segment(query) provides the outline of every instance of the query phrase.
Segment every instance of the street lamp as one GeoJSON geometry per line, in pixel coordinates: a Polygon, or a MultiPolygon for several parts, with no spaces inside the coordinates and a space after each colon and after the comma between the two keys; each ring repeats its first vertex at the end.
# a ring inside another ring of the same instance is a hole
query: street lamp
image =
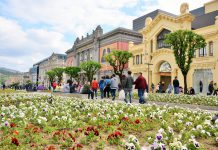
{"type": "Polygon", "coordinates": [[[145,63],[145,65],[148,65],[148,94],[149,92],[149,71],[150,65],[154,65],[150,63],[145,63]]]}

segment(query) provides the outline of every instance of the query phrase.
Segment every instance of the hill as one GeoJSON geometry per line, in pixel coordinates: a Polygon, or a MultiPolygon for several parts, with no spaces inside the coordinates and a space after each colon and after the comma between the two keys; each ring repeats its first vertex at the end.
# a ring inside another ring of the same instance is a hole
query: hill
{"type": "Polygon", "coordinates": [[[0,74],[9,76],[12,75],[20,74],[21,72],[14,70],[2,67],[0,67],[0,74]]]}

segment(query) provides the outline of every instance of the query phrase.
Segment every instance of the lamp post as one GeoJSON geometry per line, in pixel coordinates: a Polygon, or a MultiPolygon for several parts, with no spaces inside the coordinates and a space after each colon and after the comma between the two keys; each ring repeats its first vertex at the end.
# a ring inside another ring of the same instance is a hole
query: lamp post
{"type": "Polygon", "coordinates": [[[154,65],[150,63],[145,63],[145,65],[148,65],[148,94],[149,92],[149,71],[150,65],[154,65]]]}

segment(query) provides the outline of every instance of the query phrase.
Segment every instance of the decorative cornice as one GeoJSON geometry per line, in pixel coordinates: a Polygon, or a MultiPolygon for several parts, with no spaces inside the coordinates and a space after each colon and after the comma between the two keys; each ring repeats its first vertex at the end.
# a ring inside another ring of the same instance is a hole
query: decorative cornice
{"type": "Polygon", "coordinates": [[[210,62],[202,63],[203,62],[199,63],[192,63],[191,65],[191,69],[215,69],[216,65],[216,62],[212,61],[214,62],[210,62]]]}
{"type": "Polygon", "coordinates": [[[151,53],[152,58],[153,57],[156,57],[160,55],[167,54],[173,54],[173,50],[164,48],[160,49],[155,50],[155,52],[151,53]]]}

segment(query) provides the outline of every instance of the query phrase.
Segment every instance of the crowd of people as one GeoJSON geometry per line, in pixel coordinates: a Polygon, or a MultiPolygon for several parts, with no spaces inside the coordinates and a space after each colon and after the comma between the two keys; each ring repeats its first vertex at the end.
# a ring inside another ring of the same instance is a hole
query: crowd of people
{"type": "Polygon", "coordinates": [[[148,90],[148,86],[146,80],[140,71],[138,78],[134,81],[133,77],[131,76],[132,72],[130,71],[128,71],[128,76],[122,75],[121,82],[117,79],[115,74],[113,74],[110,78],[108,75],[104,76],[102,76],[100,82],[99,80],[99,84],[95,77],[91,83],[90,90],[90,91],[88,95],[88,98],[95,99],[97,99],[97,92],[98,88],[100,91],[100,95],[101,99],[105,98],[109,98],[111,97],[114,101],[118,91],[124,90],[125,96],[123,100],[127,103],[132,103],[133,91],[133,85],[135,85],[135,89],[139,90],[138,91],[139,102],[140,104],[144,104],[146,101],[144,95],[147,90],[148,90]]]}
{"type": "MultiPolygon", "coordinates": [[[[97,99],[98,97],[98,92],[100,92],[100,97],[101,99],[108,98],[108,100],[111,96],[112,100],[115,100],[117,93],[122,90],[124,91],[124,96],[123,100],[127,103],[132,103],[133,93],[133,85],[138,92],[139,101],[140,105],[146,103],[146,93],[149,91],[146,79],[145,79],[140,71],[137,78],[134,82],[131,71],[128,71],[127,76],[123,75],[122,74],[121,81],[117,78],[115,74],[114,73],[111,77],[108,75],[104,76],[103,75],[99,81],[99,82],[94,78],[91,83],[87,82],[83,85],[79,82],[68,80],[67,83],[61,84],[62,83],[53,82],[49,88],[50,89],[54,92],[74,93],[78,93],[87,94],[89,99],[97,99]],[[84,87],[88,87],[87,91],[85,92],[81,92],[86,88],[84,87]]],[[[175,77],[172,84],[170,82],[166,88],[164,82],[159,82],[156,86],[152,83],[150,88],[152,93],[158,93],[179,94],[183,93],[183,89],[180,85],[180,83],[177,77],[175,77]]],[[[46,90],[43,83],[41,85],[35,86],[31,84],[27,84],[26,86],[20,87],[15,86],[15,90],[18,89],[25,89],[28,91],[46,90]]],[[[208,86],[208,91],[207,95],[217,95],[218,93],[218,89],[217,84],[212,81],[211,81],[209,85],[208,86]]],[[[187,92],[187,93],[191,95],[195,95],[196,93],[193,87],[190,87],[187,92]]],[[[199,90],[201,94],[203,91],[204,86],[202,81],[200,81],[199,84],[199,90]]],[[[2,89],[4,90],[6,87],[3,83],[2,89]]]]}

